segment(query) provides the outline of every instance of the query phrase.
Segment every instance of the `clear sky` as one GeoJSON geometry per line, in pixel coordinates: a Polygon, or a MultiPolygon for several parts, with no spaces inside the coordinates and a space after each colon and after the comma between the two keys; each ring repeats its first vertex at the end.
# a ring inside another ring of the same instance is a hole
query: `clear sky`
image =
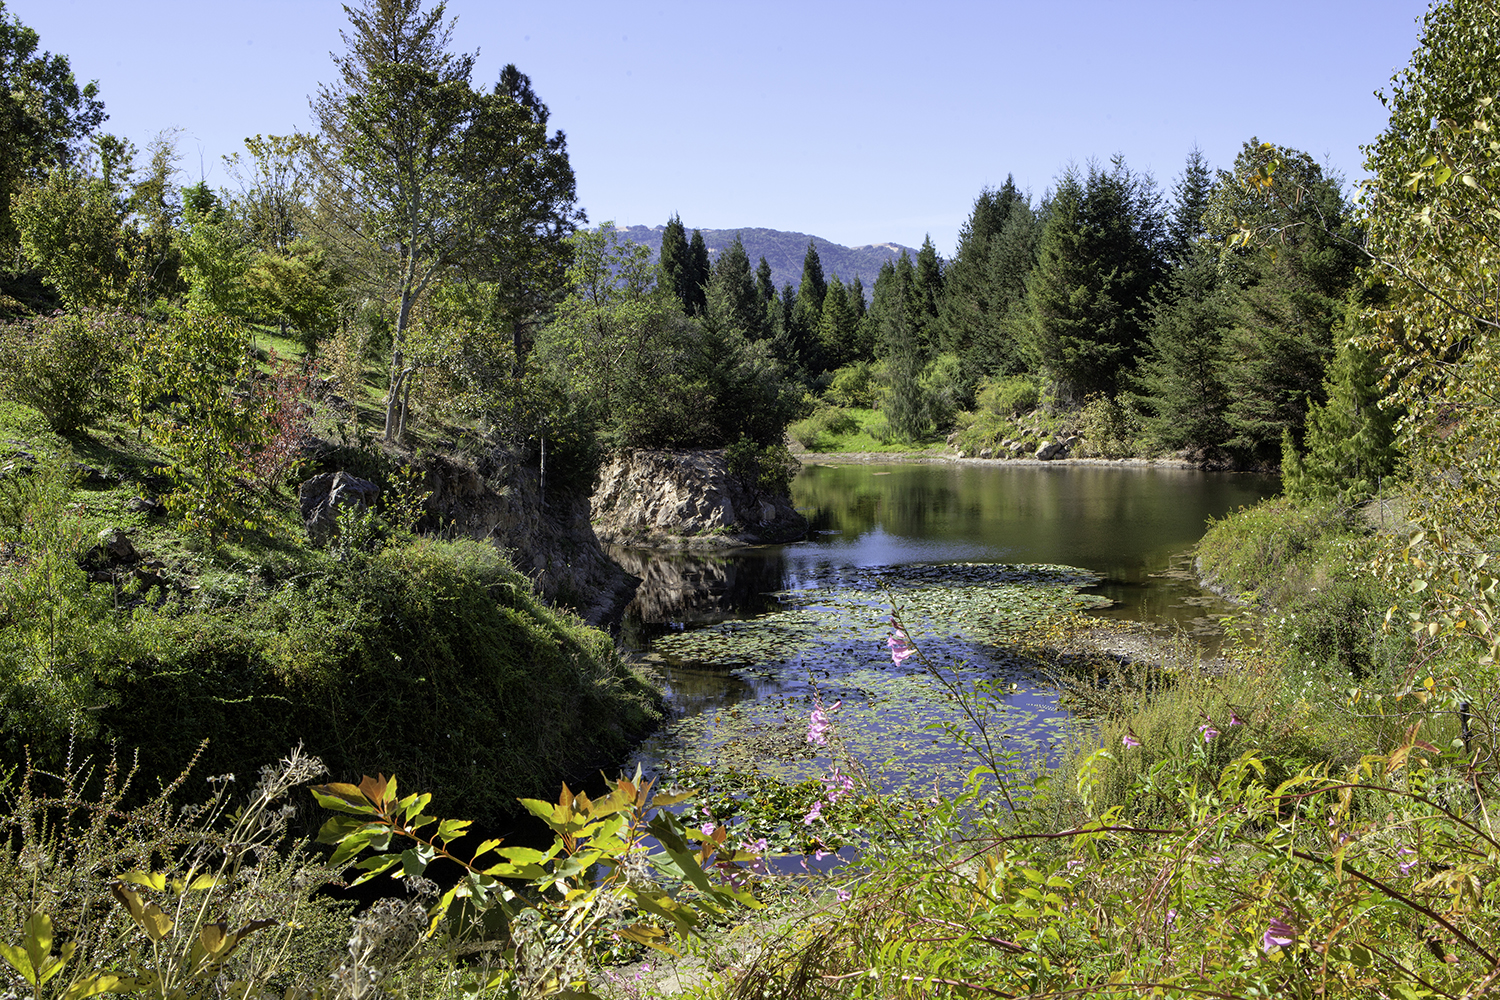
{"type": "MultiPolygon", "coordinates": [[[[567,134],[581,202],[591,220],[659,226],[677,211],[689,228],[758,227],[802,231],[850,246],[879,242],[919,245],[926,233],[947,256],[978,192],[1013,176],[1038,197],[1065,166],[1121,154],[1132,169],[1152,172],[1168,191],[1194,143],[1216,168],[1226,167],[1251,136],[1304,150],[1353,181],[1361,176],[1360,146],[1378,135],[1387,117],[1375,96],[1415,49],[1425,2],[1410,0],[977,0],[906,3],[807,0],[763,3],[450,0],[456,49],[480,51],[475,84],[491,86],[505,62],[516,62],[567,134]]],[[[343,8],[326,0],[195,0],[3,0],[5,10],[39,32],[43,48],[67,55],[80,82],[97,78],[113,131],[142,146],[161,129],[179,128],[184,180],[229,184],[220,159],[255,133],[280,134],[310,127],[308,96],[333,75],[330,51],[342,51],[343,8]]]]}

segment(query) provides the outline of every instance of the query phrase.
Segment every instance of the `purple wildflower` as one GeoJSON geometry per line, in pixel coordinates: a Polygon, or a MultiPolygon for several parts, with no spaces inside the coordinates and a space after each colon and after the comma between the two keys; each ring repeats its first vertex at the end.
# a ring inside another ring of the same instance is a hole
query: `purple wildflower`
{"type": "Polygon", "coordinates": [[[1262,937],[1261,946],[1264,951],[1269,954],[1273,949],[1288,946],[1296,940],[1296,931],[1282,919],[1273,917],[1269,920],[1267,929],[1262,937]]]}
{"type": "Polygon", "coordinates": [[[854,784],[852,777],[842,773],[835,767],[831,774],[820,779],[827,789],[828,799],[828,804],[833,805],[842,797],[853,792],[854,784]]]}
{"type": "Polygon", "coordinates": [[[1231,727],[1240,726],[1245,723],[1239,718],[1236,711],[1231,706],[1231,716],[1228,725],[1231,727]]]}
{"type": "Polygon", "coordinates": [[[804,824],[810,826],[816,821],[822,818],[820,813],[825,803],[821,800],[816,800],[804,818],[804,824]]]}
{"type": "Polygon", "coordinates": [[[840,888],[836,890],[836,897],[839,902],[845,902],[852,898],[852,893],[846,889],[840,888]]]}
{"type": "Polygon", "coordinates": [[[1211,718],[1207,717],[1207,721],[1197,729],[1203,734],[1204,743],[1206,743],[1216,738],[1220,735],[1220,731],[1215,727],[1211,718]]]}
{"type": "Polygon", "coordinates": [[[831,723],[826,713],[820,704],[813,709],[811,714],[806,738],[809,743],[819,746],[826,746],[828,742],[827,735],[831,728],[831,723]]]}
{"type": "Polygon", "coordinates": [[[1131,732],[1127,732],[1122,738],[1122,743],[1125,748],[1130,749],[1138,748],[1143,745],[1140,740],[1131,732]]]}
{"type": "Polygon", "coordinates": [[[716,829],[716,825],[711,819],[700,826],[701,832],[707,837],[712,837],[716,829]]]}
{"type": "Polygon", "coordinates": [[[915,654],[917,650],[904,631],[898,628],[895,633],[888,640],[888,645],[893,663],[898,666],[902,664],[904,660],[915,654]]]}
{"type": "Polygon", "coordinates": [[[1407,875],[1416,864],[1415,851],[1407,847],[1403,846],[1398,849],[1398,854],[1405,856],[1410,856],[1410,860],[1403,861],[1397,865],[1403,876],[1407,875]]]}

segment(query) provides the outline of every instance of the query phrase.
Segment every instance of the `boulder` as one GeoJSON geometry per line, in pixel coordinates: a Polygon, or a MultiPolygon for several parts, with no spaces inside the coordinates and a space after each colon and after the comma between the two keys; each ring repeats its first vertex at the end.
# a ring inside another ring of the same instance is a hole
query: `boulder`
{"type": "Polygon", "coordinates": [[[299,485],[298,492],[300,511],[310,540],[316,545],[326,544],[337,532],[337,511],[339,507],[371,508],[379,498],[380,491],[378,485],[341,471],[314,476],[299,485]]]}
{"type": "Polygon", "coordinates": [[[766,491],[729,473],[724,449],[646,450],[618,453],[605,465],[592,498],[593,527],[601,541],[621,545],[681,548],[713,548],[792,541],[806,536],[807,520],[792,507],[789,497],[766,491]]]}

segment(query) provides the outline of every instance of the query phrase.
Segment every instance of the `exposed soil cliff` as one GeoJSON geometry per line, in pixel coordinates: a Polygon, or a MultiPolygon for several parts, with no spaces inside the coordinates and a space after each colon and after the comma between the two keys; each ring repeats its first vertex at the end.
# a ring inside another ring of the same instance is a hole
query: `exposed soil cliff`
{"type": "Polygon", "coordinates": [[[507,551],[516,567],[532,578],[539,593],[549,602],[570,607],[591,624],[599,625],[629,598],[635,581],[604,554],[591,523],[586,497],[543,495],[538,472],[509,451],[498,448],[466,462],[450,456],[426,455],[416,459],[413,466],[425,474],[423,488],[433,491],[426,504],[429,514],[440,521],[443,529],[461,536],[493,541],[507,551]]]}

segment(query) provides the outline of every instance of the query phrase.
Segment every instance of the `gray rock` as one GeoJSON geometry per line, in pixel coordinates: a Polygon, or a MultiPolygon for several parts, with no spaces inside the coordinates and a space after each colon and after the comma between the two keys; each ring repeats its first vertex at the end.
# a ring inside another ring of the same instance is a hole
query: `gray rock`
{"type": "Polygon", "coordinates": [[[369,509],[379,499],[380,489],[373,483],[340,471],[313,476],[298,486],[299,507],[310,540],[317,545],[326,544],[337,532],[337,510],[341,507],[351,507],[355,509],[369,509]]]}
{"type": "Polygon", "coordinates": [[[807,520],[793,508],[788,497],[764,491],[729,474],[724,450],[641,450],[614,455],[605,465],[592,498],[592,516],[597,537],[613,544],[703,548],[791,541],[805,536],[807,520]]]}
{"type": "Polygon", "coordinates": [[[980,450],[978,457],[981,459],[991,459],[995,456],[993,450],[989,448],[985,448],[980,450]]]}
{"type": "Polygon", "coordinates": [[[1045,438],[1041,443],[1034,454],[1035,459],[1046,461],[1058,458],[1065,452],[1066,446],[1063,442],[1045,438]]]}

